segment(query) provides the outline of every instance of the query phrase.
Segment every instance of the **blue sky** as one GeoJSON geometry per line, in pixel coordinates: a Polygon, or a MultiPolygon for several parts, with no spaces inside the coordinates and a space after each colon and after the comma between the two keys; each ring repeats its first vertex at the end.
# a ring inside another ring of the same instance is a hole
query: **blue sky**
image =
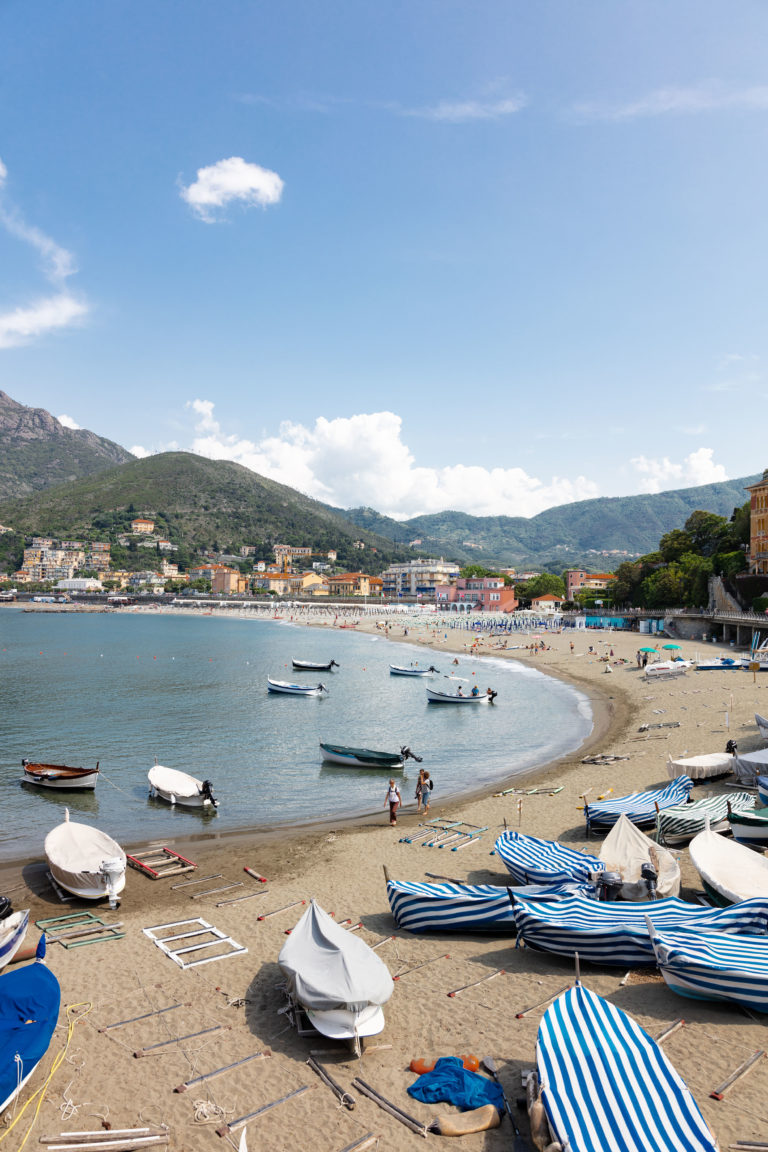
{"type": "Polygon", "coordinates": [[[450,507],[476,514],[528,515],[570,500],[669,489],[751,474],[768,465],[760,416],[766,392],[768,7],[746,0],[734,7],[706,0],[603,2],[272,0],[55,0],[4,0],[0,16],[0,389],[143,454],[173,448],[234,460],[342,508],[366,503],[400,518],[450,507]]]}

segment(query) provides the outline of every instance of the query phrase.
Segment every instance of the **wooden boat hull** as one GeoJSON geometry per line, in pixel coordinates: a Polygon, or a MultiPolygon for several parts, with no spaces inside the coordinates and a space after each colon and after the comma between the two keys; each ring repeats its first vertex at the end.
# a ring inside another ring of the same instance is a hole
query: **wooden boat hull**
{"type": "Polygon", "coordinates": [[[332,745],[320,742],[320,747],[323,761],[344,766],[362,768],[392,770],[402,769],[404,765],[404,760],[401,753],[389,753],[366,749],[332,745]]]}
{"type": "Polygon", "coordinates": [[[99,764],[93,769],[41,763],[33,763],[25,759],[22,763],[24,773],[23,782],[39,787],[43,787],[64,790],[94,789],[98,778],[99,770],[99,764]]]}
{"type": "Polygon", "coordinates": [[[734,839],[739,843],[754,847],[768,847],[768,809],[757,809],[749,812],[732,813],[728,822],[734,839]]]}
{"type": "Polygon", "coordinates": [[[321,696],[326,690],[322,684],[314,685],[299,685],[286,682],[273,680],[268,678],[267,682],[268,692],[276,694],[284,694],[298,696],[321,696]]]}

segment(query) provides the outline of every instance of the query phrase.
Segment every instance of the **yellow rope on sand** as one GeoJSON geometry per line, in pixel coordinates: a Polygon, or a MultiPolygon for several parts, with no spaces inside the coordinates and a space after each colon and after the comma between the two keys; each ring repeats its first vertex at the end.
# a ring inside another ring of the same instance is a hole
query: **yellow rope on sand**
{"type": "Polygon", "coordinates": [[[73,1037],[75,1027],[93,1008],[92,1002],[83,1002],[66,1007],[68,1029],[65,1044],[54,1059],[49,1072],[43,1084],[26,1102],[7,1129],[0,1137],[0,1145],[21,1120],[29,1106],[37,1099],[37,1105],[30,1125],[22,1141],[18,1146],[18,1152],[21,1152],[29,1137],[36,1121],[45,1096],[46,1091],[55,1073],[65,1058],[73,1037]]]}

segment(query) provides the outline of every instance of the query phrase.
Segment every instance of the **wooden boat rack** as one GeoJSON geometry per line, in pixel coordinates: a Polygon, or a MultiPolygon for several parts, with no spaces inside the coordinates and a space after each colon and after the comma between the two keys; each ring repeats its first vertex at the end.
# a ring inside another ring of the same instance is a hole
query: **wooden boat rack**
{"type": "Polygon", "coordinates": [[[142,872],[154,880],[192,871],[198,868],[196,864],[167,847],[163,846],[144,850],[140,854],[127,854],[127,861],[129,866],[142,872]]]}
{"type": "Polygon", "coordinates": [[[111,940],[124,938],[126,932],[117,930],[123,927],[122,922],[111,924],[107,923],[94,913],[87,911],[65,915],[36,920],[36,927],[45,933],[47,943],[59,943],[67,949],[105,942],[111,940]]]}

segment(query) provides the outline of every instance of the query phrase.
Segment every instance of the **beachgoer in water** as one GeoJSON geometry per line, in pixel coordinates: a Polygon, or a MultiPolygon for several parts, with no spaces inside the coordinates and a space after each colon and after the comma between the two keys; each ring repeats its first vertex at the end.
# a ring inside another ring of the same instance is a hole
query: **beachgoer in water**
{"type": "Polygon", "coordinates": [[[431,796],[431,792],[433,785],[429,771],[423,771],[421,801],[424,806],[424,814],[426,815],[429,811],[431,796]]]}
{"type": "Polygon", "coordinates": [[[401,794],[395,782],[394,778],[390,778],[389,784],[385,801],[385,806],[388,802],[390,810],[390,825],[397,825],[397,811],[401,801],[401,794]]]}

